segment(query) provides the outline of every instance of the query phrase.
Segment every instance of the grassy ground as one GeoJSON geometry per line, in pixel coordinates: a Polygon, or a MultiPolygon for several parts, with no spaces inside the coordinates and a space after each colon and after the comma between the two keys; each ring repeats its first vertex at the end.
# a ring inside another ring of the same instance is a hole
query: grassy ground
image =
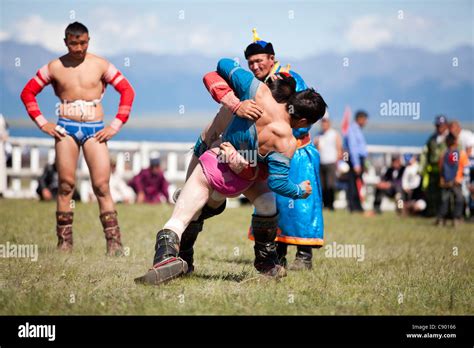
{"type": "MultiPolygon", "coordinates": [[[[464,224],[456,229],[432,227],[432,220],[413,218],[399,218],[393,212],[371,218],[351,215],[344,211],[325,214],[326,244],[363,244],[365,249],[365,258],[361,263],[352,258],[331,258],[325,256],[325,249],[315,250],[314,270],[291,273],[281,281],[259,280],[253,268],[253,247],[246,235],[251,209],[247,207],[226,210],[222,215],[207,222],[204,231],[198,238],[196,254],[196,272],[191,276],[178,279],[160,287],[140,286],[134,284],[133,279],[144,273],[151,264],[155,234],[170,214],[171,207],[138,205],[132,206],[118,206],[124,244],[129,250],[129,256],[121,258],[104,257],[105,245],[96,205],[76,205],[74,226],[75,252],[68,256],[55,251],[54,213],[56,205],[23,200],[0,200],[0,244],[38,244],[39,257],[37,262],[19,258],[0,258],[0,314],[166,314],[171,315],[194,314],[229,314],[233,315],[258,314],[288,315],[335,314],[363,315],[368,314],[413,314],[417,315],[442,314],[474,314],[473,285],[473,224],[464,224]]],[[[295,249],[290,247],[292,261],[295,249]]]]}

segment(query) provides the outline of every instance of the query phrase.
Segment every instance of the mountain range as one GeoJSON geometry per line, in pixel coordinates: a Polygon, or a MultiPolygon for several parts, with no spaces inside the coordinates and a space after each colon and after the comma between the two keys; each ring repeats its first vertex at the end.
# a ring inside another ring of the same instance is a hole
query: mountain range
{"type": "MultiPolygon", "coordinates": [[[[329,106],[330,116],[338,126],[347,104],[355,111],[360,108],[368,111],[371,126],[383,127],[420,128],[430,125],[435,115],[442,113],[459,120],[466,126],[474,128],[474,46],[462,46],[448,52],[437,53],[411,47],[400,47],[386,46],[370,52],[355,52],[348,54],[327,53],[299,60],[288,61],[283,57],[278,57],[283,65],[291,64],[291,69],[299,73],[307,83],[321,93],[329,106]],[[404,115],[388,114],[381,112],[383,103],[393,105],[404,103],[415,103],[419,109],[419,118],[412,114],[404,115]]],[[[130,123],[136,126],[144,125],[148,127],[165,125],[184,127],[199,127],[215,113],[218,107],[204,88],[202,78],[205,73],[214,70],[219,57],[210,57],[202,55],[157,55],[141,52],[131,52],[106,58],[117,66],[133,85],[136,95],[130,123]]],[[[38,45],[31,45],[10,41],[0,41],[0,111],[11,123],[30,124],[19,95],[24,85],[35,73],[37,69],[58,55],[38,45]]],[[[38,97],[42,112],[51,119],[57,99],[53,93],[52,88],[48,87],[38,97]]],[[[104,99],[104,106],[107,114],[114,115],[117,109],[118,95],[110,85],[104,99]]],[[[247,68],[244,58],[237,56],[243,64],[247,68]]]]}

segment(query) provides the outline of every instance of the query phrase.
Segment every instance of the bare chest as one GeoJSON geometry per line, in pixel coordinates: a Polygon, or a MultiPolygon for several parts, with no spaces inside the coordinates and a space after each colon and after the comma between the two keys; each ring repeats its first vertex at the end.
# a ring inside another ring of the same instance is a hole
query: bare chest
{"type": "Polygon", "coordinates": [[[62,99],[72,100],[81,99],[87,100],[92,99],[99,98],[103,90],[102,73],[98,67],[95,67],[91,64],[82,64],[76,67],[59,67],[54,70],[54,82],[53,84],[56,94],[62,99]]]}

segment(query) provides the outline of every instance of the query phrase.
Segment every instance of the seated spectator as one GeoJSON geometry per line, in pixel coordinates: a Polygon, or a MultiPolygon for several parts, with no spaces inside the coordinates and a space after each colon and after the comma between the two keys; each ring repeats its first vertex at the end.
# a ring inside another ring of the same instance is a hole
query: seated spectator
{"type": "Polygon", "coordinates": [[[440,174],[441,202],[436,223],[437,226],[445,225],[452,196],[454,199],[453,222],[453,226],[457,226],[459,223],[463,214],[463,203],[464,203],[461,185],[462,185],[464,168],[469,165],[469,160],[465,151],[459,149],[456,136],[451,133],[449,133],[445,140],[447,149],[442,155],[439,162],[440,174]]]}
{"type": "Polygon", "coordinates": [[[149,168],[144,169],[129,182],[129,186],[131,186],[137,195],[136,203],[165,203],[169,202],[168,189],[169,185],[165,178],[160,166],[160,158],[151,158],[149,168]]]}
{"type": "MultiPolygon", "coordinates": [[[[376,189],[374,205],[374,210],[376,214],[381,214],[381,210],[380,208],[383,197],[386,196],[393,198],[397,201],[402,198],[402,178],[405,168],[406,167],[402,166],[401,159],[399,155],[394,155],[392,158],[392,162],[390,167],[386,171],[382,177],[380,182],[376,185],[376,189]]],[[[399,205],[397,202],[397,208],[399,205]]]]}
{"type": "Polygon", "coordinates": [[[421,176],[419,173],[419,164],[415,155],[411,154],[405,154],[404,157],[406,165],[405,169],[402,176],[403,202],[403,214],[407,214],[414,215],[421,213],[426,207],[426,201],[425,201],[421,186],[421,176]]]}
{"type": "Polygon", "coordinates": [[[115,203],[127,203],[127,204],[135,202],[136,195],[134,191],[116,171],[116,160],[111,158],[111,173],[109,185],[112,198],[115,203]]]}
{"type": "MultiPolygon", "coordinates": [[[[56,199],[58,191],[58,174],[55,163],[51,164],[47,164],[44,169],[43,173],[38,179],[38,186],[36,191],[39,196],[41,201],[51,201],[56,199]]],[[[73,200],[80,200],[80,196],[76,189],[73,195],[73,200]]]]}

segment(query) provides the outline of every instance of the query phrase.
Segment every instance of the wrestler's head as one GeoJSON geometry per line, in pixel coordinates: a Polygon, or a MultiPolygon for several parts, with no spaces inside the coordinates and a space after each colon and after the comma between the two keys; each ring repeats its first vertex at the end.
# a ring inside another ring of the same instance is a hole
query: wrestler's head
{"type": "Polygon", "coordinates": [[[322,118],[326,112],[327,105],[322,96],[313,89],[311,88],[296,93],[291,96],[287,103],[287,109],[290,116],[290,126],[295,129],[308,127],[322,118]]]}
{"type": "Polygon", "coordinates": [[[277,79],[274,80],[270,79],[267,80],[266,83],[270,90],[274,99],[279,103],[286,103],[289,99],[296,91],[296,82],[291,75],[284,73],[280,73],[275,75],[277,75],[277,79]]]}
{"type": "Polygon", "coordinates": [[[78,22],[73,23],[69,24],[65,31],[65,36],[64,41],[68,49],[70,57],[76,60],[83,60],[85,57],[87,52],[89,40],[89,35],[87,27],[82,24],[78,22]]]}
{"type": "Polygon", "coordinates": [[[252,31],[253,33],[253,42],[247,46],[244,52],[245,58],[247,59],[249,68],[255,76],[258,79],[262,81],[269,75],[274,65],[275,61],[275,53],[273,48],[272,43],[260,39],[255,27],[252,31]]]}
{"type": "Polygon", "coordinates": [[[247,58],[249,68],[252,72],[256,78],[262,81],[269,75],[273,67],[275,62],[275,58],[273,54],[260,53],[252,55],[247,58]]]}

